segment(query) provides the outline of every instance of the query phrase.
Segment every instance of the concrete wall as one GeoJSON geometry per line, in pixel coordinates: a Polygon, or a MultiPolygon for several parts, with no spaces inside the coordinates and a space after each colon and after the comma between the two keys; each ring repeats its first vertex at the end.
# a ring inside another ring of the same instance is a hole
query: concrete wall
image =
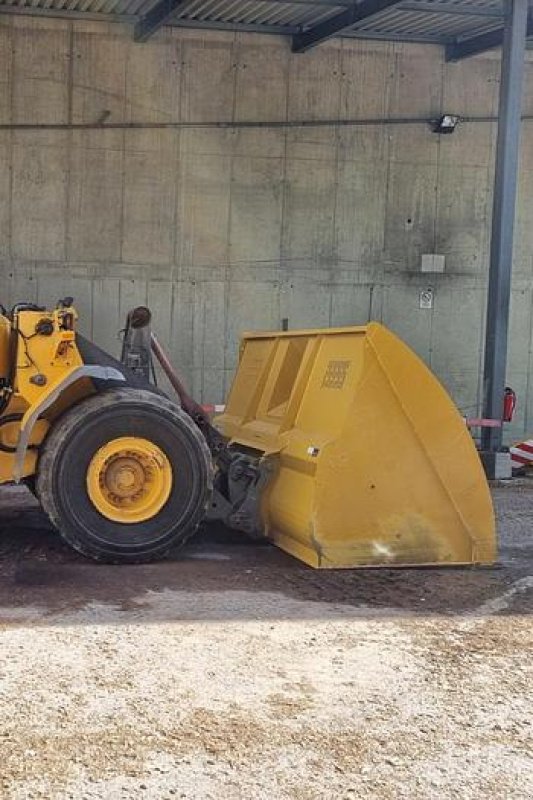
{"type": "MultiPolygon", "coordinates": [[[[236,358],[238,333],[244,328],[276,328],[286,316],[291,326],[330,326],[383,320],[413,346],[441,377],[465,412],[475,413],[479,400],[495,124],[463,123],[453,136],[438,137],[422,124],[311,128],[0,131],[0,293],[6,304],[20,298],[49,304],[64,294],[75,295],[83,330],[111,352],[119,352],[118,332],[128,308],[146,302],[157,312],[156,329],[201,399],[219,402],[224,397],[236,358]],[[446,254],[446,275],[421,276],[418,262],[423,251],[446,254]],[[435,290],[431,310],[419,308],[419,292],[428,286],[435,290]]],[[[0,17],[0,123],[135,121],[147,123],[284,120],[432,116],[444,110],[473,116],[497,113],[499,62],[494,55],[446,66],[439,48],[337,40],[299,57],[290,54],[288,42],[276,38],[166,29],[146,45],[134,45],[129,26],[0,17]]],[[[533,247],[533,123],[523,123],[523,151],[515,266],[509,382],[518,390],[520,409],[513,435],[533,429],[533,393],[530,389],[533,247]]],[[[528,64],[525,111],[533,113],[533,66],[528,64]]]]}

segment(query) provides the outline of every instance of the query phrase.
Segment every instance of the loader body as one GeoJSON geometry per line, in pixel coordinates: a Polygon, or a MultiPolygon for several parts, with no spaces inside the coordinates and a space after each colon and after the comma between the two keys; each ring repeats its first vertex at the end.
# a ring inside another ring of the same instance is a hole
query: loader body
{"type": "Polygon", "coordinates": [[[252,536],[265,537],[305,563],[317,568],[492,563],[495,558],[494,519],[489,491],[476,450],[460,415],[442,386],[414,353],[381,325],[321,330],[244,334],[239,363],[224,414],[212,425],[199,405],[191,398],[150,329],[150,310],[137,308],[128,315],[121,363],[76,333],[76,312],[69,297],[53,311],[22,303],[0,319],[0,482],[27,480],[55,527],[69,544],[92,559],[127,563],[157,559],[190,537],[203,519],[217,519],[252,536]],[[150,349],[156,354],[179,398],[174,403],[151,383],[150,349]]]}

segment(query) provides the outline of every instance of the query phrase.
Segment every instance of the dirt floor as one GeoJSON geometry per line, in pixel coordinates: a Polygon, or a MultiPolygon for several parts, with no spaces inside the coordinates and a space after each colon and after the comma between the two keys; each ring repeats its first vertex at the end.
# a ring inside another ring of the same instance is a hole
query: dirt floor
{"type": "Polygon", "coordinates": [[[0,799],[5,800],[105,798],[255,800],[341,798],[533,798],[533,480],[494,489],[500,524],[501,562],[495,569],[315,572],[268,546],[248,543],[238,535],[217,531],[204,531],[176,559],[155,565],[132,567],[95,566],[70,552],[49,529],[34,500],[21,489],[0,492],[0,799]]]}

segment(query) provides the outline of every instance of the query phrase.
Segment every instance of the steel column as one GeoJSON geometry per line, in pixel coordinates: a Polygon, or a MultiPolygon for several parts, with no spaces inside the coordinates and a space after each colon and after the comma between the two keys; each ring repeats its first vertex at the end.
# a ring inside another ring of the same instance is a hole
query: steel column
{"type": "MultiPolygon", "coordinates": [[[[507,358],[508,334],[516,195],[521,121],[521,107],[525,52],[528,4],[527,0],[505,0],[505,20],[502,55],[498,129],[494,189],[485,347],[484,376],[484,398],[483,417],[502,420],[507,358]]],[[[502,446],[502,427],[482,429],[482,450],[491,455],[500,451],[502,446]]]]}

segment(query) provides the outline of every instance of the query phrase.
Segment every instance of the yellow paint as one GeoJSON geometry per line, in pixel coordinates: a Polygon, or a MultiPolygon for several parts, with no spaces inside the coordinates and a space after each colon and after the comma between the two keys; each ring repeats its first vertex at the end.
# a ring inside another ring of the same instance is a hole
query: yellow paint
{"type": "Polygon", "coordinates": [[[0,376],[4,378],[8,378],[10,364],[9,353],[9,342],[11,334],[11,325],[9,319],[0,314],[0,376]]]}
{"type": "Polygon", "coordinates": [[[120,437],[107,443],[98,450],[90,462],[87,474],[87,491],[94,506],[103,516],[113,521],[128,524],[144,522],[156,516],[168,500],[172,487],[173,478],[171,465],[167,457],[157,445],[143,438],[133,437],[120,437]]]}
{"type": "Polygon", "coordinates": [[[215,421],[220,430],[236,444],[252,448],[263,454],[278,454],[278,471],[263,494],[262,513],[267,536],[287,552],[315,567],[399,566],[403,565],[492,563],[496,556],[495,525],[490,493],[475,446],[461,416],[442,386],[417,356],[382,325],[372,323],[365,327],[270,333],[244,334],[240,361],[224,414],[215,421]]]}
{"type": "MultiPolygon", "coordinates": [[[[20,423],[16,421],[0,426],[0,443],[11,448],[16,448],[20,429],[20,423]]],[[[14,453],[7,453],[0,450],[0,483],[8,482],[13,480],[14,453]]],[[[45,437],[50,425],[46,419],[39,419],[36,424],[30,437],[30,445],[38,445],[45,437]]],[[[24,463],[23,473],[25,476],[34,474],[38,453],[37,449],[32,448],[27,451],[24,463]]],[[[8,407],[6,414],[23,414],[27,408],[21,399],[15,396],[8,407]]]]}
{"type": "Polygon", "coordinates": [[[73,330],[66,330],[62,327],[65,314],[76,314],[72,309],[65,310],[61,309],[48,312],[23,311],[18,314],[18,326],[17,365],[15,389],[31,406],[49,392],[50,385],[56,384],[71,371],[84,364],[75,343],[75,334],[73,330]],[[42,320],[50,320],[53,325],[53,332],[51,336],[36,335],[36,325],[42,320]],[[39,386],[31,381],[37,373],[46,376],[46,386],[39,386]]]}
{"type": "MultiPolygon", "coordinates": [[[[83,363],[75,342],[75,334],[71,327],[77,317],[75,310],[71,308],[44,312],[22,311],[15,315],[14,326],[19,330],[15,335],[15,358],[16,362],[14,390],[8,397],[9,402],[2,415],[18,414],[27,419],[32,413],[68,375],[83,363]],[[37,333],[36,325],[44,319],[52,324],[51,336],[37,333]],[[34,380],[38,374],[44,376],[45,382],[41,385],[34,380]]],[[[94,391],[90,381],[82,380],[67,389],[66,396],[61,396],[36,424],[29,442],[36,445],[42,442],[54,418],[63,410],[94,391]]],[[[12,355],[11,339],[12,327],[10,320],[0,314],[0,377],[9,378],[12,355]]],[[[16,446],[22,422],[14,422],[0,427],[0,442],[12,447],[16,446]]],[[[0,483],[13,480],[14,454],[0,451],[0,483]]],[[[22,476],[32,475],[35,471],[38,450],[32,448],[26,454],[22,476]]]]}

